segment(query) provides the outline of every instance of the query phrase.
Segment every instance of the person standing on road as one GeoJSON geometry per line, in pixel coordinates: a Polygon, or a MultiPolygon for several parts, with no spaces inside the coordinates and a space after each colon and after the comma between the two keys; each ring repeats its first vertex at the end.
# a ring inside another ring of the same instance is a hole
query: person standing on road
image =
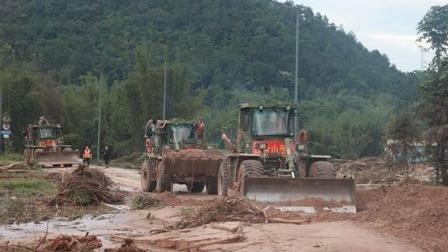
{"type": "Polygon", "coordinates": [[[103,151],[103,156],[106,168],[110,167],[109,166],[111,155],[110,149],[109,149],[108,145],[106,145],[103,151]]]}
{"type": "Polygon", "coordinates": [[[91,149],[86,145],[83,151],[82,158],[83,156],[83,163],[89,165],[90,163],[90,161],[92,157],[91,149]]]}

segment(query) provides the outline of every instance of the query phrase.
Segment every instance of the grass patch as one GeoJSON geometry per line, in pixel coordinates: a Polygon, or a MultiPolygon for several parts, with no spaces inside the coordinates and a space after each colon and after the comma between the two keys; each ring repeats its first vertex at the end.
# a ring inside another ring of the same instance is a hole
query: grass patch
{"type": "Polygon", "coordinates": [[[12,194],[22,196],[42,196],[50,194],[55,194],[56,190],[55,185],[51,184],[44,179],[30,178],[14,178],[6,180],[0,180],[0,191],[7,191],[12,194]]]}
{"type": "Polygon", "coordinates": [[[23,161],[23,155],[18,153],[8,153],[10,154],[6,154],[0,155],[0,166],[8,165],[15,162],[19,162],[23,161]]]}

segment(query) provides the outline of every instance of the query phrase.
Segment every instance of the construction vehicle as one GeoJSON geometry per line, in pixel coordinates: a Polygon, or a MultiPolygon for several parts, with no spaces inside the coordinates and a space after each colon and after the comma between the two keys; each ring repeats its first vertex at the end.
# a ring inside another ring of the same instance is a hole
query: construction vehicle
{"type": "Polygon", "coordinates": [[[187,189],[192,193],[198,193],[203,191],[205,186],[208,194],[217,194],[217,176],[220,164],[224,157],[221,151],[207,148],[204,138],[198,137],[197,126],[194,122],[172,122],[167,122],[160,137],[160,146],[156,146],[154,136],[147,139],[145,159],[141,167],[141,178],[142,190],[146,192],[156,192],[172,191],[174,183],[186,185],[187,189]]]}
{"type": "Polygon", "coordinates": [[[218,177],[218,195],[227,195],[229,189],[233,190],[249,199],[263,202],[278,203],[304,202],[310,199],[322,200],[343,205],[346,212],[356,212],[354,197],[354,183],[352,179],[345,179],[336,178],[336,172],[334,167],[328,160],[332,157],[325,155],[310,155],[308,149],[309,134],[305,129],[295,133],[294,131],[296,120],[297,109],[291,106],[269,106],[242,104],[240,108],[238,124],[238,131],[236,143],[223,132],[222,138],[232,151],[221,164],[218,177]]]}
{"type": "Polygon", "coordinates": [[[24,154],[26,162],[28,166],[49,167],[70,167],[79,164],[79,150],[73,150],[71,145],[64,144],[62,138],[62,128],[57,125],[30,125],[26,130],[24,134],[25,136],[25,149],[24,154]]]}

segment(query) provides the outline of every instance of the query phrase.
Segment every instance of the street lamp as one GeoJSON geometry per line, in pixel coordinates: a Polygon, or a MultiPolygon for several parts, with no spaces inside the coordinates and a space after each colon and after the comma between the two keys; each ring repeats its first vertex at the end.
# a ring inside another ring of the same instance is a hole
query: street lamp
{"type": "Polygon", "coordinates": [[[102,76],[102,72],[98,70],[95,69],[94,71],[100,74],[98,79],[99,85],[99,89],[98,108],[98,119],[97,138],[97,156],[96,158],[98,163],[100,156],[100,137],[101,131],[100,133],[101,125],[101,103],[102,89],[101,84],[102,76]]]}
{"type": "MultiPolygon", "coordinates": [[[[302,13],[300,13],[300,10],[297,10],[296,15],[296,33],[295,62],[295,84],[294,101],[294,105],[298,108],[299,90],[299,78],[298,74],[299,70],[299,32],[300,20],[302,16],[302,13]]],[[[298,116],[296,113],[294,125],[294,130],[296,134],[298,130],[298,116]]]]}

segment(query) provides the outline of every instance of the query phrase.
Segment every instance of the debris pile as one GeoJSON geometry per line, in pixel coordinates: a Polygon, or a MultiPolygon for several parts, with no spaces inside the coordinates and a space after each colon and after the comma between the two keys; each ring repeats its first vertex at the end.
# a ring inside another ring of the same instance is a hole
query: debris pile
{"type": "Polygon", "coordinates": [[[123,195],[119,193],[112,180],[106,176],[103,172],[97,169],[93,169],[83,165],[81,165],[72,172],[63,176],[62,181],[58,187],[58,193],[55,198],[51,203],[53,204],[68,205],[79,205],[83,206],[88,205],[98,205],[102,202],[114,204],[123,202],[123,195]]]}
{"type": "Polygon", "coordinates": [[[71,251],[88,252],[92,252],[102,247],[102,241],[96,236],[87,234],[84,236],[60,235],[52,239],[47,239],[46,235],[36,244],[32,245],[12,244],[0,245],[0,251],[17,252],[27,251],[44,252],[60,252],[71,251]]]}
{"type": "Polygon", "coordinates": [[[358,196],[360,212],[354,219],[361,222],[367,222],[380,229],[391,233],[395,235],[407,238],[426,250],[431,251],[448,251],[448,216],[446,213],[446,207],[448,204],[448,188],[444,187],[433,187],[418,185],[402,185],[382,189],[360,192],[358,196]]]}
{"type": "Polygon", "coordinates": [[[213,222],[235,221],[252,222],[262,222],[266,221],[264,212],[259,208],[245,199],[239,198],[229,197],[227,198],[221,198],[211,201],[203,207],[193,211],[191,214],[184,214],[182,220],[176,223],[176,228],[189,228],[201,226],[213,222]]]}
{"type": "Polygon", "coordinates": [[[426,183],[431,182],[434,172],[432,167],[422,164],[410,164],[408,170],[398,167],[389,161],[379,158],[364,158],[364,159],[353,161],[347,160],[336,165],[340,177],[350,177],[354,178],[357,184],[392,184],[399,183],[403,181],[419,183],[426,183]]]}
{"type": "Polygon", "coordinates": [[[97,238],[97,237],[93,235],[88,235],[88,233],[84,236],[60,235],[53,239],[48,239],[42,247],[42,251],[92,251],[95,249],[101,248],[102,244],[101,240],[97,238]]]}
{"type": "Polygon", "coordinates": [[[161,201],[160,200],[153,197],[150,194],[146,193],[139,193],[139,194],[133,197],[131,201],[131,205],[132,209],[138,209],[136,210],[151,208],[155,207],[159,207],[161,205],[161,201]]]}

